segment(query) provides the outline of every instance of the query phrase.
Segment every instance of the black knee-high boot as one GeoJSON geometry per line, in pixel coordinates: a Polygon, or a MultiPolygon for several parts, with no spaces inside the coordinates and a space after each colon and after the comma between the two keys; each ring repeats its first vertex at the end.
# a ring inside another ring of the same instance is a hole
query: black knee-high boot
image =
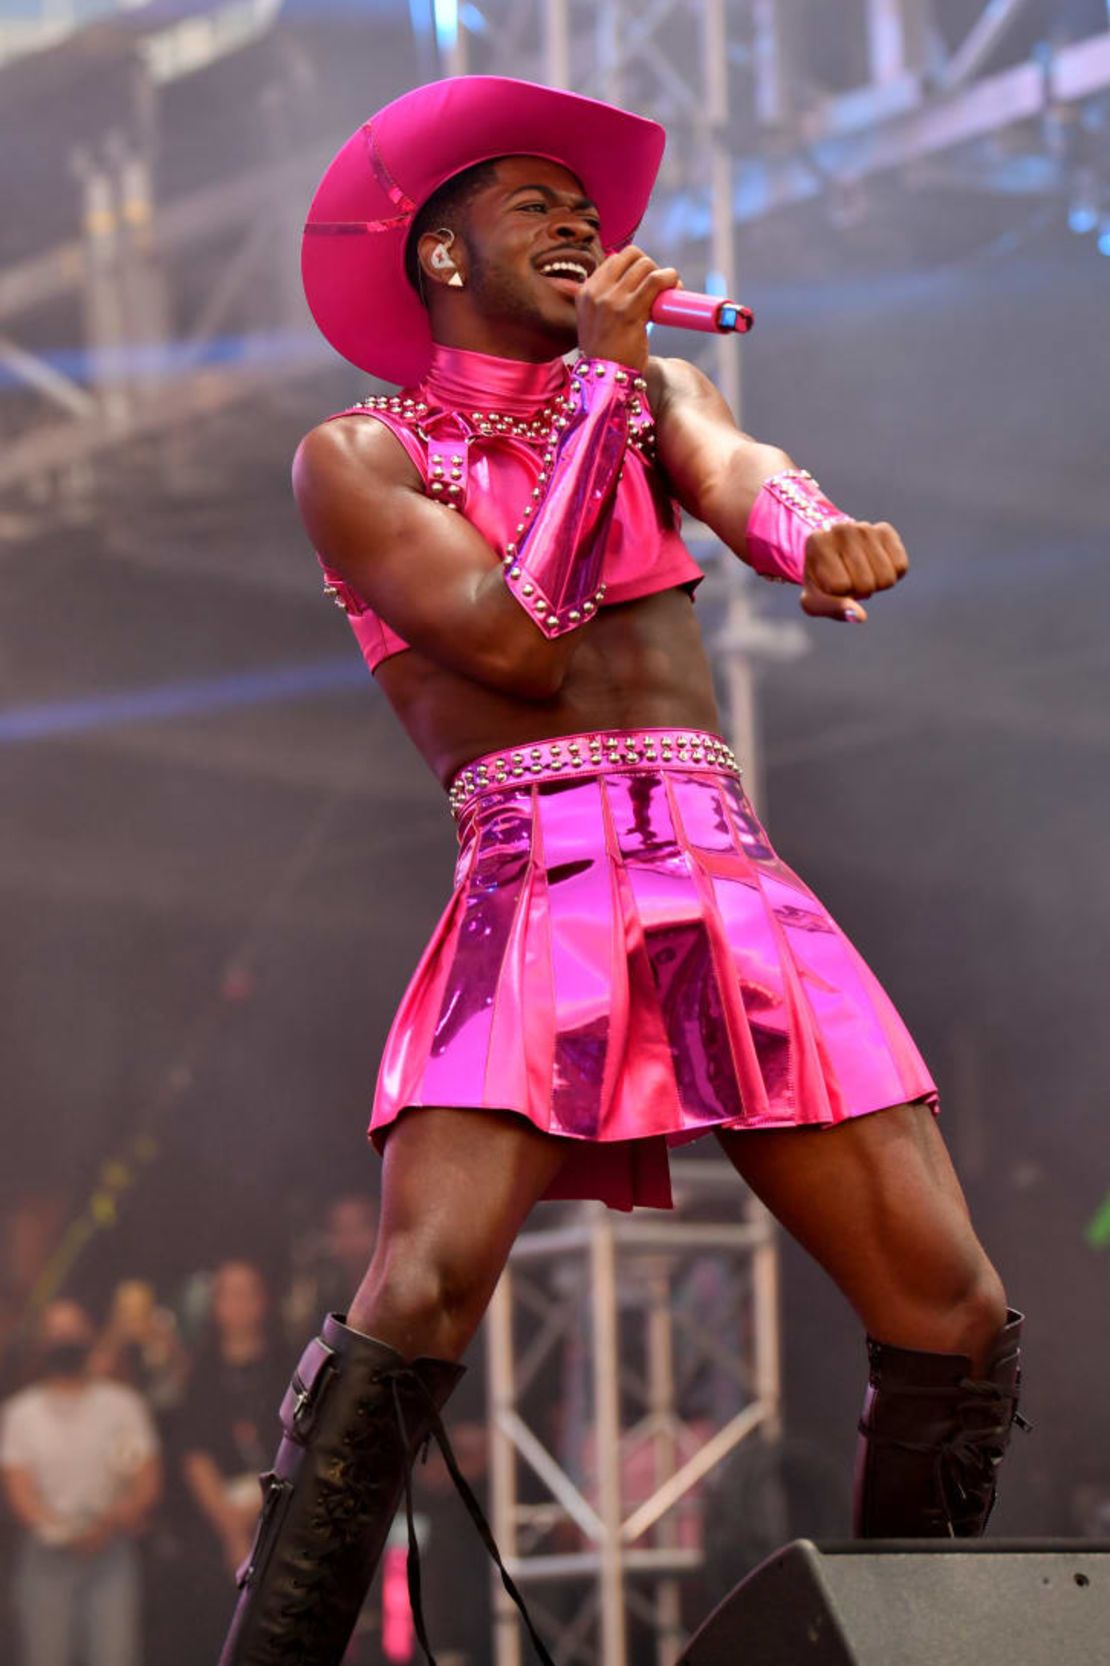
{"type": "Polygon", "coordinates": [[[284,1434],[272,1470],[262,1477],[263,1505],[252,1548],[238,1575],[240,1595],[218,1666],[340,1666],[403,1493],[409,1511],[409,1593],[418,1636],[429,1662],[433,1660],[426,1637],[420,1599],[419,1562],[411,1506],[411,1469],[420,1447],[434,1434],[465,1503],[523,1614],[545,1666],[553,1666],[502,1563],[486,1521],[455,1461],[439,1413],[466,1368],[454,1363],[425,1357],[409,1362],[390,1346],[348,1328],[337,1315],[327,1315],[321,1335],[307,1344],[279,1411],[284,1434]]]}
{"type": "Polygon", "coordinates": [[[1028,1427],[1018,1413],[1022,1316],[1012,1309],[993,1346],[983,1377],[973,1379],[969,1357],[898,1348],[868,1338],[869,1382],[861,1421],[855,1480],[854,1531],[857,1537],[974,1537],[983,1534],[994,1503],[998,1468],[1007,1449],[1013,1424],[1028,1427]]]}

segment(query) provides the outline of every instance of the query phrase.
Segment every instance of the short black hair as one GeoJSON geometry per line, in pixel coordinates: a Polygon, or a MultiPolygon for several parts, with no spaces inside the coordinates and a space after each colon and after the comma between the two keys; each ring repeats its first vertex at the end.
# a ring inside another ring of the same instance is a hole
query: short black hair
{"type": "Polygon", "coordinates": [[[497,158],[473,164],[440,185],[417,211],[407,239],[405,251],[405,267],[407,279],[423,300],[418,249],[419,240],[426,233],[442,227],[457,229],[453,223],[461,214],[472,197],[495,180],[497,158]]]}

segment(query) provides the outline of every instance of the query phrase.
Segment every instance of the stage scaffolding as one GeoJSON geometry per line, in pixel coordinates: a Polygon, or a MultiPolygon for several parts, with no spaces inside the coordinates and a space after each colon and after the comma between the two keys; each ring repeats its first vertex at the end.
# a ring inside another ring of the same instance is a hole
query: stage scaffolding
{"type": "MultiPolygon", "coordinates": [[[[671,1666],[685,1642],[680,1581],[703,1565],[702,1505],[705,1482],[740,1443],[758,1431],[773,1440],[779,1421],[777,1258],[771,1220],[725,1162],[673,1161],[674,1211],[619,1214],[598,1203],[575,1207],[559,1222],[520,1234],[487,1316],[494,1533],[560,1666],[578,1661],[626,1666],[630,1625],[639,1621],[653,1639],[656,1666],[671,1666]]],[[[516,1608],[497,1585],[495,1655],[497,1666],[522,1666],[524,1658],[516,1608]]]]}

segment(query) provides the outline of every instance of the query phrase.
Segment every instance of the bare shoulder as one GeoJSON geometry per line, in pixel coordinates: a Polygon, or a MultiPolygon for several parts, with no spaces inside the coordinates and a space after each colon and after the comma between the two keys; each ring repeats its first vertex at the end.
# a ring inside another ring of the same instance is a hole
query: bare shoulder
{"type": "Polygon", "coordinates": [[[292,490],[301,519],[316,551],[354,583],[353,562],[360,570],[369,553],[402,533],[415,505],[425,502],[421,477],[402,444],[389,427],[368,414],[354,413],[322,422],[308,432],[299,443],[292,462],[292,490]]]}
{"type": "Polygon", "coordinates": [[[649,399],[657,416],[667,406],[675,406],[690,400],[700,399],[716,394],[714,384],[699,368],[690,362],[676,357],[649,357],[646,373],[649,399]]]}
{"type": "Polygon", "coordinates": [[[302,438],[294,455],[292,469],[294,493],[300,500],[301,494],[340,490],[347,484],[420,487],[419,475],[401,443],[386,425],[367,413],[355,412],[319,423],[302,438]]]}

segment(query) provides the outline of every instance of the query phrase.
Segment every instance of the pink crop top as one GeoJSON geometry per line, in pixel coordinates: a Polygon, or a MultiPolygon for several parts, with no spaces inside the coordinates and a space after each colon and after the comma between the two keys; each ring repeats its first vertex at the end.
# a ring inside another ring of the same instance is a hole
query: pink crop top
{"type": "MultiPolygon", "coordinates": [[[[436,345],[430,370],[419,386],[392,396],[373,397],[333,415],[368,414],[390,428],[416,467],[427,492],[462,512],[501,557],[541,471],[542,436],[551,421],[551,403],[565,394],[571,376],[562,358],[537,365],[436,345]]],[[[606,607],[679,585],[691,594],[704,575],[679,536],[680,508],[667,492],[650,456],[651,424],[645,401],[639,430],[630,439],[603,556],[606,607]]],[[[409,646],[320,556],[328,592],[347,613],[369,670],[409,646]]]]}

